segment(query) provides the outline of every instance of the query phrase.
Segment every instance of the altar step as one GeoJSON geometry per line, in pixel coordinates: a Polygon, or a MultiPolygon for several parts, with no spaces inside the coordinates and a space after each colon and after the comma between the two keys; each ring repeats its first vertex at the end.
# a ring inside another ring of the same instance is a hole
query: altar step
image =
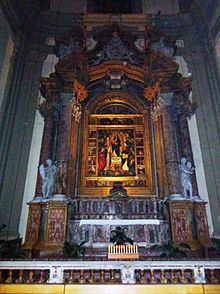
{"type": "Polygon", "coordinates": [[[92,294],[98,294],[96,293],[109,294],[113,293],[122,294],[162,294],[160,293],[167,294],[220,294],[220,285],[66,285],[62,284],[56,285],[39,285],[32,284],[26,285],[0,284],[0,294],[37,294],[41,293],[54,294],[85,294],[83,293],[92,294]]]}

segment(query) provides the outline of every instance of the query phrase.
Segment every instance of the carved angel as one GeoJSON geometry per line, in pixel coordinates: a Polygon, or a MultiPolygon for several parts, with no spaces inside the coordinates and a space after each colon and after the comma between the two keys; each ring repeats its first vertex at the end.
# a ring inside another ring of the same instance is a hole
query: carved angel
{"type": "Polygon", "coordinates": [[[183,193],[184,197],[188,198],[188,197],[192,198],[192,188],[191,177],[190,177],[194,172],[195,169],[192,165],[190,161],[187,161],[185,157],[183,157],[181,158],[181,162],[179,165],[180,176],[183,193]]]}
{"type": "Polygon", "coordinates": [[[50,159],[47,159],[46,161],[46,165],[42,164],[41,164],[39,168],[39,172],[41,176],[42,180],[42,191],[43,197],[47,199],[52,197],[54,191],[55,185],[56,169],[56,165],[54,165],[50,159]]]}

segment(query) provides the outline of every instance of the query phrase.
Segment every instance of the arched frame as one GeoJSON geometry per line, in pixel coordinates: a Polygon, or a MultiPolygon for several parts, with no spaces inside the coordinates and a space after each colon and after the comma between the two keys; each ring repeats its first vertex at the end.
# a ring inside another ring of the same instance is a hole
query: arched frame
{"type": "Polygon", "coordinates": [[[82,196],[108,196],[115,182],[121,182],[123,187],[125,188],[130,196],[151,196],[155,194],[155,182],[153,174],[153,153],[150,114],[149,109],[139,99],[125,92],[116,92],[106,93],[94,98],[89,101],[83,110],[82,115],[82,128],[81,153],[78,158],[81,159],[81,168],[78,194],[82,196]]]}

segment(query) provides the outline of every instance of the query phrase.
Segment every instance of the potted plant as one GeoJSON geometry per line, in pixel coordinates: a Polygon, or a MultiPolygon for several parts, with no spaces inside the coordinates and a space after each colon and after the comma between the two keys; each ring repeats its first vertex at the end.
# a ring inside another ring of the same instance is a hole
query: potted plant
{"type": "Polygon", "coordinates": [[[159,245],[155,245],[151,247],[151,251],[158,252],[162,252],[160,255],[161,258],[187,258],[187,254],[186,250],[191,250],[190,246],[189,245],[185,243],[175,244],[171,241],[167,241],[169,242],[167,244],[159,245]]]}
{"type": "Polygon", "coordinates": [[[81,256],[84,257],[85,248],[83,246],[86,242],[87,241],[83,241],[79,244],[75,243],[74,244],[70,244],[70,242],[66,242],[64,243],[63,252],[66,257],[73,258],[77,258],[81,256]]]}
{"type": "Polygon", "coordinates": [[[126,233],[126,229],[123,228],[119,226],[118,226],[110,232],[110,242],[111,242],[115,245],[123,245],[127,243],[133,244],[133,240],[131,238],[127,237],[126,233]]]}

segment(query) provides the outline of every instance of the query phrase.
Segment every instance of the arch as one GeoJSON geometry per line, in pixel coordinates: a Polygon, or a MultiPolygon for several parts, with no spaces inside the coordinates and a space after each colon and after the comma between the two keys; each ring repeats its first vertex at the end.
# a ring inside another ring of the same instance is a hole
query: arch
{"type": "Polygon", "coordinates": [[[112,92],[113,91],[95,96],[90,99],[85,106],[85,109],[89,110],[90,112],[94,112],[98,113],[102,108],[110,104],[111,103],[120,104],[125,106],[126,105],[131,111],[131,113],[139,113],[143,112],[143,109],[145,109],[149,108],[149,102],[145,100],[144,103],[138,96],[134,96],[124,91],[116,91],[112,92]]]}

